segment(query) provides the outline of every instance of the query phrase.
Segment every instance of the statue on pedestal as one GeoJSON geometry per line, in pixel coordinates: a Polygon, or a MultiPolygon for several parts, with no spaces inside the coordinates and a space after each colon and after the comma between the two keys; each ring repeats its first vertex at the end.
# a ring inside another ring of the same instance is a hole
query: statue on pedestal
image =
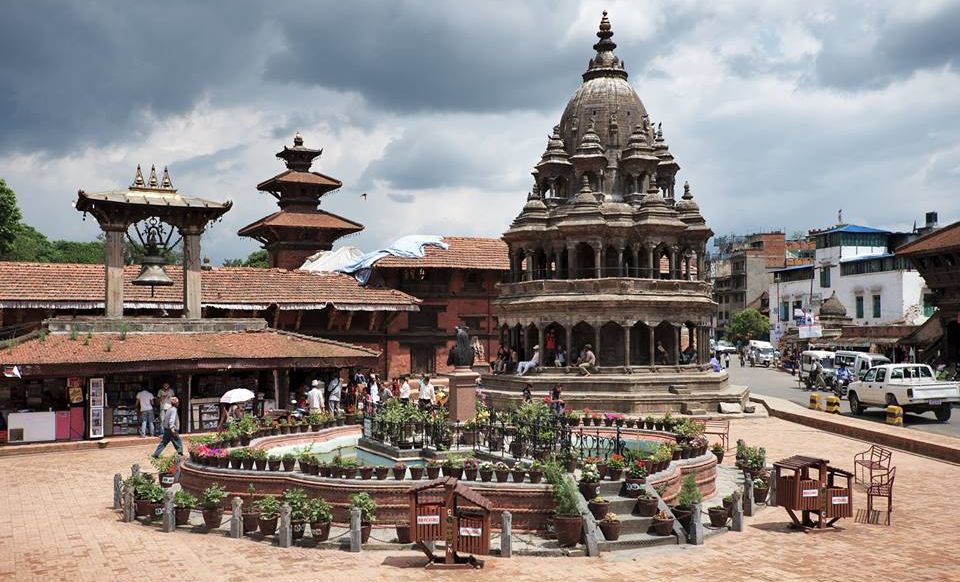
{"type": "Polygon", "coordinates": [[[473,366],[476,356],[475,351],[470,341],[469,332],[469,328],[465,326],[456,326],[456,346],[449,351],[447,364],[456,367],[469,367],[473,366]]]}

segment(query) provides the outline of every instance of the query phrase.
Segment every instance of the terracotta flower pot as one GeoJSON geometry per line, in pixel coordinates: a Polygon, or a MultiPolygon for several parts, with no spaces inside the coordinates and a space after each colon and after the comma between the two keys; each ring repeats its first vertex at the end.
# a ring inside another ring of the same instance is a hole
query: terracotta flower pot
{"type": "Polygon", "coordinates": [[[716,457],[717,461],[717,464],[721,464],[724,457],[724,452],[722,451],[713,451],[713,453],[716,457]]]}
{"type": "Polygon", "coordinates": [[[492,480],[493,474],[493,470],[481,470],[477,472],[482,482],[488,482],[492,480]]]}
{"type": "Polygon", "coordinates": [[[395,468],[391,469],[395,480],[401,481],[405,479],[407,469],[405,467],[402,469],[395,468]]]}
{"type": "Polygon", "coordinates": [[[396,527],[397,537],[398,543],[403,544],[407,544],[411,543],[410,528],[409,524],[398,524],[394,527],[396,527]]]}
{"type": "Polygon", "coordinates": [[[653,497],[638,497],[635,508],[635,512],[642,517],[653,517],[658,511],[658,500],[653,497]]]}
{"type": "Polygon", "coordinates": [[[375,475],[378,480],[385,480],[390,472],[391,469],[388,467],[376,467],[374,470],[375,475]]]}
{"type": "Polygon", "coordinates": [[[276,533],[277,527],[278,517],[276,516],[271,517],[267,518],[260,516],[258,524],[261,534],[266,535],[272,535],[276,533]]]}
{"type": "Polygon", "coordinates": [[[507,482],[509,478],[510,472],[509,470],[497,470],[495,471],[497,482],[504,483],[502,482],[507,482]]]}
{"type": "Polygon", "coordinates": [[[558,515],[554,517],[554,522],[558,545],[561,547],[573,547],[577,545],[581,539],[583,524],[583,519],[579,516],[560,516],[558,515]]]}
{"type": "Polygon", "coordinates": [[[373,467],[362,467],[358,469],[362,480],[368,480],[372,478],[373,472],[373,467]]]}
{"type": "Polygon", "coordinates": [[[208,530],[220,527],[222,520],[223,510],[219,508],[215,509],[204,509],[202,512],[203,519],[205,526],[208,530]]]}
{"type": "Polygon", "coordinates": [[[242,468],[245,470],[252,470],[253,468],[254,463],[254,459],[250,458],[246,458],[242,460],[242,468]]]}
{"type": "Polygon", "coordinates": [[[135,502],[135,517],[144,517],[150,515],[152,512],[151,504],[148,500],[144,499],[136,499],[135,502]]]}
{"type": "Polygon", "coordinates": [[[283,467],[283,470],[288,472],[293,471],[296,463],[296,459],[281,459],[281,463],[283,467]]]}
{"type": "Polygon", "coordinates": [[[588,502],[588,508],[591,513],[596,520],[599,521],[603,519],[607,513],[610,504],[608,501],[600,502],[591,501],[588,502]]]}
{"type": "Polygon", "coordinates": [[[575,473],[577,466],[577,459],[572,459],[565,462],[565,469],[567,473],[575,473]]]}
{"type": "Polygon", "coordinates": [[[325,522],[310,523],[311,535],[315,541],[320,542],[328,540],[330,531],[331,524],[330,520],[325,522]]]}
{"type": "Polygon", "coordinates": [[[520,483],[524,482],[526,474],[526,470],[512,470],[511,473],[514,483],[520,483]]]}
{"type": "Polygon", "coordinates": [[[266,470],[267,466],[267,460],[265,459],[256,459],[255,462],[255,466],[257,470],[262,471],[266,470]]]}
{"type": "Polygon", "coordinates": [[[616,541],[620,536],[622,525],[620,521],[600,521],[598,525],[606,541],[616,541]]]}
{"type": "Polygon", "coordinates": [[[655,518],[653,521],[653,529],[657,535],[665,536],[673,534],[673,529],[674,519],[670,518],[670,519],[661,520],[655,518]]]}
{"type": "Polygon", "coordinates": [[[306,521],[302,520],[291,520],[291,526],[292,540],[298,540],[303,538],[306,531],[306,521]]]}
{"type": "Polygon", "coordinates": [[[361,543],[367,543],[370,537],[372,526],[372,524],[368,523],[361,523],[361,543]]]}
{"type": "Polygon", "coordinates": [[[597,483],[587,483],[581,481],[578,485],[579,490],[582,496],[586,499],[592,499],[596,497],[598,492],[599,484],[597,483]]]}
{"type": "Polygon", "coordinates": [[[766,503],[767,498],[769,491],[769,487],[754,487],[754,499],[756,503],[766,503]]]}
{"type": "Polygon", "coordinates": [[[422,479],[424,471],[424,467],[410,467],[409,470],[411,475],[411,479],[418,480],[422,479]]]}
{"type": "Polygon", "coordinates": [[[182,508],[175,508],[175,526],[184,526],[189,524],[191,513],[191,509],[184,507],[182,508]]]}
{"type": "Polygon", "coordinates": [[[623,474],[624,470],[622,469],[612,469],[608,467],[607,472],[607,476],[610,481],[618,481],[622,479],[623,474]]]}
{"type": "Polygon", "coordinates": [[[623,491],[622,496],[629,498],[638,498],[644,489],[645,478],[636,479],[627,477],[624,481],[623,491]]]}
{"type": "Polygon", "coordinates": [[[464,469],[464,479],[471,481],[475,481],[477,477],[478,471],[477,469],[464,469]]]}
{"type": "Polygon", "coordinates": [[[728,513],[726,509],[722,507],[717,508],[713,507],[708,509],[708,513],[712,527],[717,528],[725,526],[728,518],[728,513]]]}
{"type": "Polygon", "coordinates": [[[439,467],[429,467],[429,465],[426,469],[427,478],[431,480],[437,479],[439,477],[441,468],[439,467]]]}
{"type": "Polygon", "coordinates": [[[280,460],[269,460],[267,461],[268,469],[271,471],[279,471],[281,463],[280,460]]]}
{"type": "Polygon", "coordinates": [[[532,470],[527,473],[531,483],[536,484],[541,483],[543,476],[543,471],[532,471],[532,470]]]}
{"type": "Polygon", "coordinates": [[[243,523],[243,535],[249,535],[257,530],[259,525],[259,512],[242,513],[243,523]]]}
{"type": "Polygon", "coordinates": [[[606,477],[607,473],[608,467],[607,463],[603,462],[596,465],[601,481],[606,477]]]}
{"type": "Polygon", "coordinates": [[[441,468],[442,474],[447,477],[453,477],[459,479],[462,473],[462,468],[458,467],[451,467],[445,466],[441,468]]]}
{"type": "Polygon", "coordinates": [[[355,479],[357,474],[358,469],[355,467],[342,468],[341,474],[342,478],[347,479],[355,479]]]}
{"type": "Polygon", "coordinates": [[[676,506],[671,509],[673,514],[676,519],[685,530],[689,531],[692,518],[692,509],[681,508],[680,506],[676,506]]]}

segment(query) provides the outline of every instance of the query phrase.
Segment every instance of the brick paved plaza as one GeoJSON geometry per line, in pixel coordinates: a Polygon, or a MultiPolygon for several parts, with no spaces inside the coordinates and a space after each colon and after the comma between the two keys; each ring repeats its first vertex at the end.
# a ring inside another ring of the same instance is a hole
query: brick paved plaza
{"type": "MultiPolygon", "coordinates": [[[[604,554],[602,558],[537,558],[489,559],[483,572],[426,573],[419,567],[424,559],[414,551],[368,552],[358,555],[338,551],[297,548],[284,550],[248,540],[232,540],[221,534],[201,534],[183,530],[170,535],[138,523],[124,524],[110,507],[112,476],[137,461],[146,466],[150,444],[136,447],[64,452],[0,458],[0,579],[9,580],[289,580],[313,579],[327,571],[358,580],[445,578],[480,579],[509,576],[511,580],[600,579],[640,576],[650,580],[726,579],[749,580],[955,580],[956,562],[952,552],[960,538],[954,531],[960,516],[955,485],[960,482],[960,467],[896,451],[892,462],[898,467],[893,527],[857,524],[852,520],[841,521],[844,531],[808,535],[787,530],[788,517],[781,508],[763,509],[757,517],[748,518],[746,532],[712,536],[704,547],[683,546],[604,554]]],[[[734,421],[731,436],[766,446],[771,461],[797,452],[824,456],[843,468],[852,469],[852,454],[867,447],[863,443],[772,418],[734,421]]],[[[867,500],[861,491],[855,498],[855,508],[862,508],[867,500]]]]}

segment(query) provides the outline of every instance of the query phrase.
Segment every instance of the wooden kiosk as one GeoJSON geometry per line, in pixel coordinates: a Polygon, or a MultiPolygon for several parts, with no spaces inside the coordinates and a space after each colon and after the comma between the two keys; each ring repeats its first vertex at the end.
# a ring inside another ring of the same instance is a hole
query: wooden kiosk
{"type": "Polygon", "coordinates": [[[436,567],[447,568],[465,567],[482,568],[484,562],[467,553],[482,555],[489,554],[490,542],[492,502],[452,477],[442,477],[415,486],[410,489],[410,523],[412,539],[416,548],[424,552],[430,560],[426,568],[436,567]],[[436,556],[426,542],[445,541],[445,555],[436,556]]]}
{"type": "Polygon", "coordinates": [[[793,526],[810,532],[825,531],[839,519],[852,517],[852,486],[853,474],[838,468],[829,467],[829,460],[796,455],[774,463],[776,490],[775,504],[785,508],[792,520],[793,526]],[[801,511],[802,519],[798,519],[794,511],[801,511]],[[792,475],[783,475],[784,470],[792,471],[792,475]],[[845,487],[837,478],[846,479],[845,487]],[[815,523],[812,518],[812,514],[818,516],[815,523]],[[816,471],[816,477],[811,475],[811,471],[816,471]]]}

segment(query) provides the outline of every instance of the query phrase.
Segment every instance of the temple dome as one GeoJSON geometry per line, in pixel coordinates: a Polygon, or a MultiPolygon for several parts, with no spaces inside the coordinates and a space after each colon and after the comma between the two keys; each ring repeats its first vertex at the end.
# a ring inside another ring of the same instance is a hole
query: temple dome
{"type": "Polygon", "coordinates": [[[832,295],[825,301],[824,301],[819,310],[820,317],[846,317],[847,313],[846,309],[840,300],[836,296],[836,291],[833,291],[832,295]]]}

